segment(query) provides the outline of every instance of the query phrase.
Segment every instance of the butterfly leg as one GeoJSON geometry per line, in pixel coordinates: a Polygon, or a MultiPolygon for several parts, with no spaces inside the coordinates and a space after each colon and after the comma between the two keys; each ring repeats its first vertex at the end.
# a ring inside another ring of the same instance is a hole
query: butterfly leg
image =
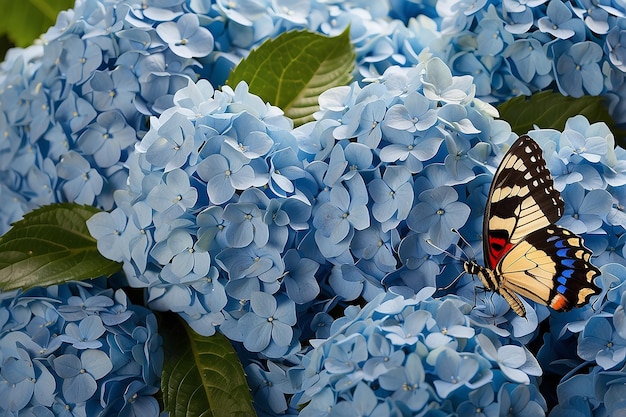
{"type": "Polygon", "coordinates": [[[525,317],[526,315],[525,307],[519,297],[513,292],[509,290],[505,287],[501,287],[499,292],[505,299],[509,304],[514,311],[521,317],[525,317]]]}

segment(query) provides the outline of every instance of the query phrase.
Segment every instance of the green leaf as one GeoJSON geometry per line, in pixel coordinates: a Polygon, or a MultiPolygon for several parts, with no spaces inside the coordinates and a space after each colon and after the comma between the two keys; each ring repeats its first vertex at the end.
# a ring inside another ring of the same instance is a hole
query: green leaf
{"type": "Polygon", "coordinates": [[[511,99],[499,106],[500,118],[510,123],[513,131],[519,135],[523,134],[533,129],[535,125],[541,128],[551,128],[559,130],[563,130],[567,119],[579,114],[586,116],[590,123],[605,121],[615,134],[615,125],[608,112],[608,108],[604,97],[598,96],[584,96],[580,98],[575,98],[548,91],[534,93],[531,97],[522,96],[511,99]]]}
{"type": "Polygon", "coordinates": [[[60,11],[68,9],[74,6],[74,0],[29,0],[23,1],[1,0],[2,12],[0,15],[0,35],[5,35],[10,39],[18,46],[25,47],[30,45],[39,36],[47,31],[49,27],[55,24],[58,15],[60,11]]]}
{"type": "Polygon", "coordinates": [[[253,51],[232,71],[227,84],[233,87],[244,80],[248,83],[250,92],[259,96],[264,100],[282,109],[294,122],[297,126],[313,119],[313,113],[318,110],[318,98],[321,93],[332,87],[346,85],[351,81],[356,55],[350,41],[348,27],[341,35],[332,38],[306,31],[295,31],[284,33],[273,40],[269,40],[253,51]]]}
{"type": "Polygon", "coordinates": [[[174,314],[169,313],[161,316],[163,320],[159,326],[162,337],[165,356],[161,385],[163,395],[164,411],[169,412],[169,417],[250,417],[256,415],[252,403],[252,399],[242,366],[233,348],[227,338],[218,333],[209,337],[199,336],[184,321],[174,314]]]}
{"type": "Polygon", "coordinates": [[[12,228],[0,238],[0,289],[4,291],[19,288],[26,289],[37,286],[48,286],[75,280],[83,280],[113,274],[121,269],[121,264],[106,259],[97,251],[97,242],[89,233],[85,222],[93,215],[101,210],[93,207],[67,203],[61,203],[41,207],[25,215],[23,219],[13,224],[12,228]]]}

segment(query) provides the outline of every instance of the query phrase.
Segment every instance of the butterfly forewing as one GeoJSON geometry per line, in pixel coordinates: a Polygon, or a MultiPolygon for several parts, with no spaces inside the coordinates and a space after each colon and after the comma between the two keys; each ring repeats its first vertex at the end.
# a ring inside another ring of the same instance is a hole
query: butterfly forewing
{"type": "Polygon", "coordinates": [[[504,157],[494,177],[485,211],[485,221],[483,230],[485,262],[489,268],[494,268],[498,261],[515,245],[531,233],[558,220],[563,212],[564,204],[558,191],[554,189],[551,175],[542,156],[541,148],[527,135],[519,137],[504,157]]]}

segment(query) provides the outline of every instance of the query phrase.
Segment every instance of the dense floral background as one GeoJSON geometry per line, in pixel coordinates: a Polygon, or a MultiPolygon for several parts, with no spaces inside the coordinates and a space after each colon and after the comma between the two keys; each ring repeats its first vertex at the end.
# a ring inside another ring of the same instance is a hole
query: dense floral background
{"type": "Polygon", "coordinates": [[[604,96],[615,127],[624,128],[626,8],[620,2],[562,1],[340,1],[78,0],[32,47],[10,50],[0,68],[0,232],[39,206],[71,201],[103,209],[86,223],[102,255],[124,265],[116,277],[0,293],[0,416],[155,416],[164,411],[159,390],[164,357],[155,312],[174,311],[202,337],[222,333],[233,343],[245,370],[258,416],[312,416],[513,415],[621,415],[626,407],[626,314],[624,240],[626,193],[626,154],[607,125],[576,114],[560,129],[538,125],[528,133],[539,143],[567,207],[559,224],[583,236],[603,274],[596,282],[603,291],[590,305],[562,314],[531,302],[526,319],[518,317],[500,296],[485,292],[471,275],[458,278],[463,266],[456,256],[481,258],[483,213],[491,179],[501,157],[518,135],[493,107],[513,97],[549,90],[571,97],[604,96]],[[353,83],[320,92],[315,120],[296,126],[281,109],[252,93],[248,83],[225,84],[232,68],[266,40],[297,28],[337,37],[347,28],[356,54],[353,83]],[[126,296],[129,287],[142,289],[135,306],[126,296]]]}

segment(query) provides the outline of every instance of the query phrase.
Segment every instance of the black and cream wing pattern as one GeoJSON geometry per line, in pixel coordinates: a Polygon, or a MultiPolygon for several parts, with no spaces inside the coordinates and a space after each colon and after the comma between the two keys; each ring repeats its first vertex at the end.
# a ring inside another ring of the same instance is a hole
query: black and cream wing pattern
{"type": "Polygon", "coordinates": [[[581,237],[555,224],[563,216],[564,204],[558,191],[554,188],[553,181],[539,146],[531,137],[524,135],[517,139],[503,158],[495,174],[489,193],[485,211],[483,230],[483,240],[485,267],[472,260],[464,262],[464,271],[478,276],[486,288],[502,295],[518,315],[525,316],[526,312],[519,295],[558,311],[566,311],[586,304],[591,296],[600,292],[593,280],[601,273],[590,261],[592,253],[585,246],[581,237]]]}

